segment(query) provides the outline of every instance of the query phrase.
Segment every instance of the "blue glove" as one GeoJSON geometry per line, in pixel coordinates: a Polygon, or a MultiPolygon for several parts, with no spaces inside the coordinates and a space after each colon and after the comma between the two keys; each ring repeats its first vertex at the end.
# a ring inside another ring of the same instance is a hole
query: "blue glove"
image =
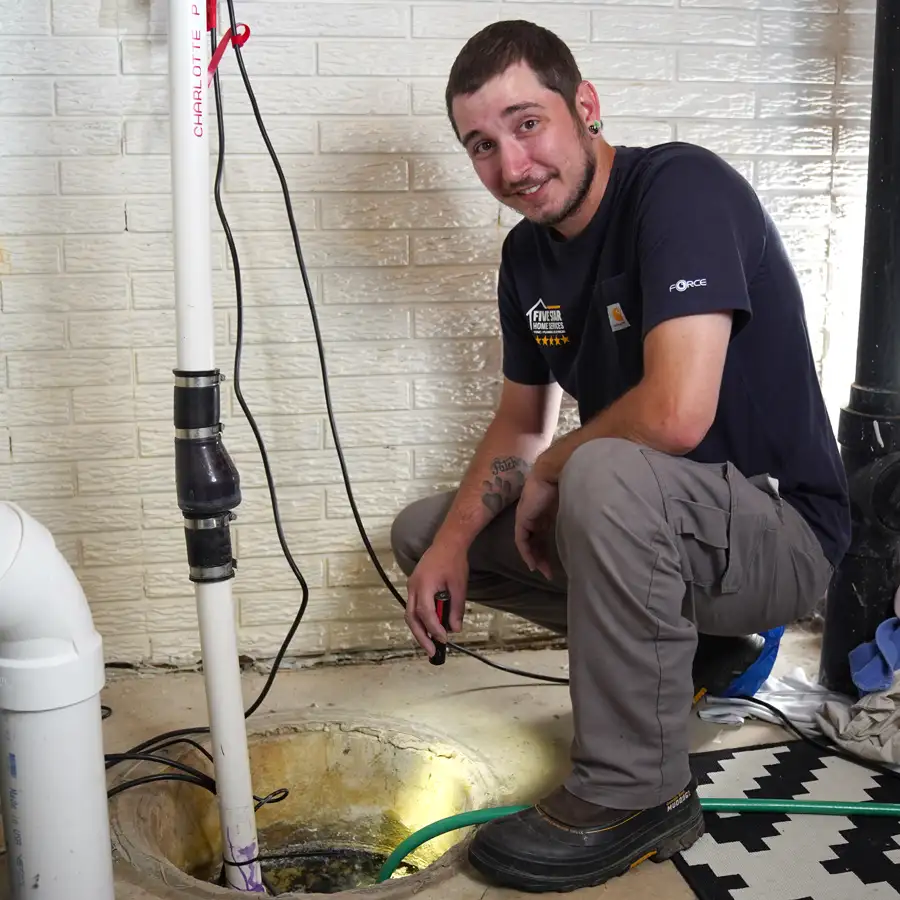
{"type": "Polygon", "coordinates": [[[758,633],[766,640],[758,658],[742,673],[733,680],[722,694],[723,697],[747,696],[753,697],[762,686],[771,673],[779,651],[781,639],[785,630],[784,626],[758,633]]]}
{"type": "Polygon", "coordinates": [[[885,620],[877,627],[874,640],[861,644],[849,652],[849,660],[852,680],[862,694],[885,690],[893,684],[894,672],[900,665],[900,619],[892,617],[885,620]]]}

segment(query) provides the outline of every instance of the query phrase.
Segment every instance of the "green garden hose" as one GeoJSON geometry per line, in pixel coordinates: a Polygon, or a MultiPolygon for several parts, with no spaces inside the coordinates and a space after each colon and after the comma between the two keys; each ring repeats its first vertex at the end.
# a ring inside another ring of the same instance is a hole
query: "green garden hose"
{"type": "Polygon", "coordinates": [[[389,856],[379,872],[376,883],[380,883],[390,878],[393,873],[407,855],[424,843],[447,832],[461,828],[485,823],[494,819],[521,811],[529,807],[521,806],[507,806],[472,810],[438,820],[411,834],[399,844],[389,856]]]}
{"type": "MultiPolygon", "coordinates": [[[[793,814],[840,815],[846,816],[857,815],[900,817],[900,804],[892,804],[869,802],[847,802],[753,799],[700,798],[702,809],[712,812],[759,812],[793,814]]],[[[525,810],[528,806],[507,806],[481,809],[465,812],[438,820],[413,833],[398,845],[385,862],[378,875],[376,884],[388,880],[406,856],[421,845],[447,832],[466,827],[482,824],[497,818],[525,810]]]]}

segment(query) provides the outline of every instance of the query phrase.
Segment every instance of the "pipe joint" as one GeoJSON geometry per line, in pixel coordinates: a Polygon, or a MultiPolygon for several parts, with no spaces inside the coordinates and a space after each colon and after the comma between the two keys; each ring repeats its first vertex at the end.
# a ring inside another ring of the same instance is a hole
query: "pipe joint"
{"type": "Polygon", "coordinates": [[[870,412],[864,412],[852,407],[845,407],[840,414],[837,438],[840,445],[856,455],[863,454],[868,458],[879,458],[900,451],[900,418],[891,414],[877,415],[870,412]]]}
{"type": "Polygon", "coordinates": [[[879,457],[856,471],[850,477],[848,483],[851,501],[855,504],[863,516],[863,520],[880,532],[882,536],[896,539],[900,534],[900,452],[893,452],[887,455],[879,457]]]}
{"type": "Polygon", "coordinates": [[[190,581],[197,583],[207,583],[223,581],[234,577],[237,561],[233,558],[230,525],[235,517],[230,511],[219,515],[201,518],[185,518],[184,526],[190,581]]]}
{"type": "Polygon", "coordinates": [[[225,379],[217,370],[189,372],[175,369],[174,407],[176,486],[178,503],[184,517],[184,528],[190,580],[196,583],[209,583],[234,578],[236,563],[233,557],[230,524],[235,517],[232,510],[242,502],[239,474],[223,442],[220,418],[220,382],[225,379]]]}
{"type": "Polygon", "coordinates": [[[102,639],[94,627],[89,605],[80,584],[48,529],[15,504],[0,501],[0,709],[33,712],[57,709],[77,704],[98,694],[105,683],[102,639]]]}
{"type": "Polygon", "coordinates": [[[238,472],[223,442],[220,415],[220,382],[224,379],[218,369],[193,373],[175,369],[174,407],[176,487],[178,503],[186,519],[193,519],[220,516],[237,507],[241,501],[240,481],[238,472]]]}
{"type": "Polygon", "coordinates": [[[857,552],[865,546],[867,555],[890,557],[895,556],[900,535],[900,417],[888,414],[879,415],[850,406],[841,410],[838,431],[838,440],[842,448],[850,498],[857,535],[857,552]]]}

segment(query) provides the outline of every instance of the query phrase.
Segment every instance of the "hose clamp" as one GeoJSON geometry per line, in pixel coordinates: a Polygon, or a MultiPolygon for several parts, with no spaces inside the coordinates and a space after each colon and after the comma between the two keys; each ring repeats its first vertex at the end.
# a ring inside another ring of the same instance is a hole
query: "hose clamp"
{"type": "Polygon", "coordinates": [[[229,522],[234,520],[236,517],[232,512],[227,512],[221,515],[203,518],[184,518],[184,528],[193,531],[212,530],[228,526],[229,522]]]}
{"type": "Polygon", "coordinates": [[[195,582],[203,582],[220,581],[233,576],[234,572],[234,567],[232,563],[230,563],[212,567],[197,567],[193,566],[189,567],[189,571],[190,579],[195,582]]]}
{"type": "Polygon", "coordinates": [[[218,371],[214,373],[195,374],[176,374],[174,377],[174,386],[184,388],[205,388],[217,386],[221,382],[225,380],[225,376],[218,371]]]}
{"type": "Polygon", "coordinates": [[[181,440],[192,440],[211,439],[217,437],[221,434],[223,427],[220,422],[214,425],[199,428],[187,429],[175,429],[175,438],[181,440]]]}

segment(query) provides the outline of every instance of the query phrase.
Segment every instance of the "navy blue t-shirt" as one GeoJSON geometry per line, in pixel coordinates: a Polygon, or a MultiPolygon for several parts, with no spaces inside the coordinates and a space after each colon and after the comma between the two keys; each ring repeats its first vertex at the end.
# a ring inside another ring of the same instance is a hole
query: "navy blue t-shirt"
{"type": "Polygon", "coordinates": [[[716,154],[694,145],[670,143],[647,148],[617,147],[609,182],[596,214],[582,232],[568,241],[551,229],[523,220],[514,227],[504,242],[499,278],[499,311],[503,342],[503,374],[512,381],[528,384],[558,382],[578,403],[583,424],[640,381],[643,371],[643,338],[655,325],[674,317],[724,310],[733,312],[733,326],[715,420],[702,442],[685,457],[702,462],[732,462],[746,477],[767,473],[778,480],[781,495],[801,513],[819,538],[827,558],[836,566],[850,544],[850,522],[846,477],[817,376],[809,340],[801,289],[776,227],[747,181],[716,154]]]}

